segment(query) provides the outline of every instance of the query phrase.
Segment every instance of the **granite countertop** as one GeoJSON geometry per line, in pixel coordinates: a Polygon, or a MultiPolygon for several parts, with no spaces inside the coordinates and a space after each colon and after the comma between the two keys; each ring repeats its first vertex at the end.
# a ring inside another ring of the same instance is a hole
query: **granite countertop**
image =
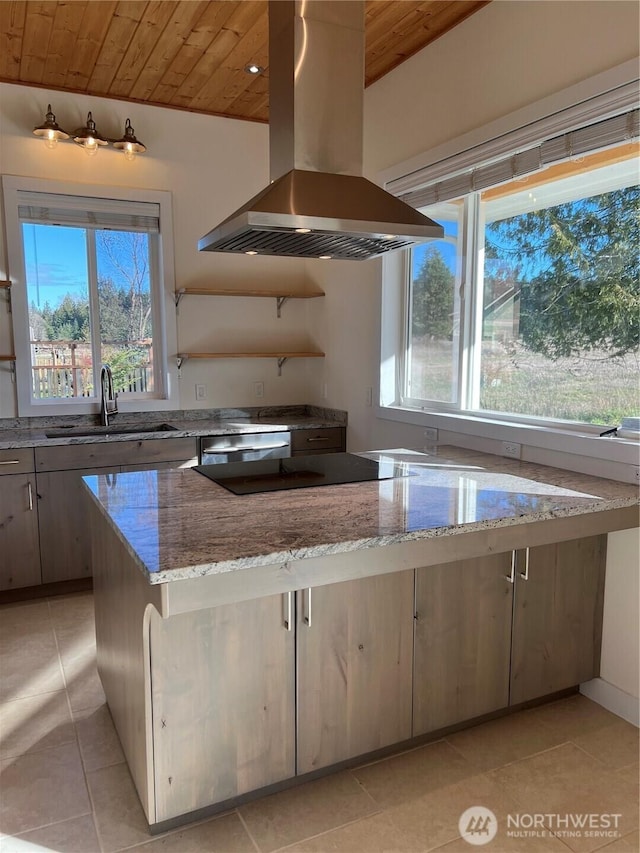
{"type": "Polygon", "coordinates": [[[96,501],[151,584],[226,573],[419,540],[629,507],[639,504],[636,486],[452,447],[443,447],[429,455],[403,450],[378,451],[362,454],[388,465],[400,465],[407,476],[378,481],[237,496],[191,469],[137,472],[84,478],[96,501]]]}
{"type": "Polygon", "coordinates": [[[35,447],[127,441],[143,439],[169,439],[192,437],[334,427],[347,425],[346,412],[309,406],[285,406],[264,408],[200,410],[144,413],[121,413],[113,417],[112,426],[114,430],[125,428],[128,432],[105,435],[102,431],[87,436],[73,433],[100,428],[92,416],[76,417],[64,416],[15,419],[0,419],[0,450],[35,447]],[[154,424],[170,424],[174,429],[149,433],[148,427],[154,424]],[[46,432],[63,433],[54,437],[47,437],[46,432]],[[135,431],[138,424],[142,431],[135,431]]]}

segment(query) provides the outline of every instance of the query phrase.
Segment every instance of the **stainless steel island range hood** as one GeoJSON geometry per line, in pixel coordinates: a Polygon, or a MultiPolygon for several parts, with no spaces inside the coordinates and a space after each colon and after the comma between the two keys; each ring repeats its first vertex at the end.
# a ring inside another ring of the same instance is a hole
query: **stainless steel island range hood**
{"type": "Polygon", "coordinates": [[[364,0],[270,0],[269,7],[270,133],[270,185],[202,238],[197,247],[202,251],[245,253],[308,258],[367,259],[444,235],[442,227],[362,176],[363,138],[364,22],[364,0]]]}

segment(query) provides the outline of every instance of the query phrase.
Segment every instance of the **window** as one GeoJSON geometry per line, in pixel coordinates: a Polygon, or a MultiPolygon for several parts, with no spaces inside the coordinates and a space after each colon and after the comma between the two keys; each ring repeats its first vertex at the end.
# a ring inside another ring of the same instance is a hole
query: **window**
{"type": "Polygon", "coordinates": [[[14,322],[17,362],[19,412],[96,411],[100,368],[105,363],[110,365],[122,409],[159,408],[170,396],[170,377],[167,368],[166,312],[171,277],[163,275],[167,255],[160,229],[162,201],[140,201],[28,190],[21,179],[4,179],[8,230],[15,228],[17,237],[10,260],[13,279],[14,322]]]}
{"type": "MultiPolygon", "coordinates": [[[[490,183],[491,170],[498,175],[500,170],[489,166],[484,188],[419,208],[444,226],[445,238],[412,250],[406,290],[404,359],[399,381],[400,406],[517,421],[607,426],[617,426],[623,417],[640,415],[640,394],[638,389],[640,292],[640,196],[636,144],[626,143],[555,163],[511,180],[490,183]]],[[[623,127],[627,117],[616,118],[623,127]]]]}

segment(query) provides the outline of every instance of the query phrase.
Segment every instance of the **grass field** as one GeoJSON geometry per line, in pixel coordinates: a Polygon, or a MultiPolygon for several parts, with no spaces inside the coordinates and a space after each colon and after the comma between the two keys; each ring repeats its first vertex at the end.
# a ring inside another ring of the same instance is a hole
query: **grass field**
{"type": "MultiPolygon", "coordinates": [[[[605,353],[592,352],[553,361],[531,351],[512,341],[507,344],[487,342],[482,344],[480,408],[484,410],[526,415],[592,424],[617,425],[624,416],[640,416],[640,358],[638,352],[619,359],[607,358],[605,353]]],[[[449,341],[420,340],[414,339],[410,397],[443,401],[451,401],[453,344],[449,341]]]]}

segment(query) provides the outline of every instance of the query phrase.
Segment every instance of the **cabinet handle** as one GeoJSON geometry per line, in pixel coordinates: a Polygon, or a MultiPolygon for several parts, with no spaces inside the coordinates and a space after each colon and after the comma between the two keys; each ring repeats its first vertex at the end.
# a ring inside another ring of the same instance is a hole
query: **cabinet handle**
{"type": "Polygon", "coordinates": [[[293,593],[290,591],[283,594],[284,614],[284,626],[287,631],[293,631],[293,610],[292,599],[293,593]]]}
{"type": "Polygon", "coordinates": [[[311,615],[311,595],[312,591],[309,587],[303,594],[303,620],[308,627],[311,627],[312,622],[311,615]]]}
{"type": "Polygon", "coordinates": [[[29,511],[33,511],[33,498],[32,485],[30,481],[27,483],[28,491],[28,497],[29,511]]]}
{"type": "Polygon", "coordinates": [[[306,441],[309,442],[321,442],[328,441],[331,439],[328,437],[317,437],[313,438],[307,438],[306,441]]]}
{"type": "Polygon", "coordinates": [[[527,582],[529,579],[529,554],[530,550],[527,546],[525,554],[525,571],[520,573],[520,577],[527,582]]]}
{"type": "Polygon", "coordinates": [[[516,551],[512,551],[511,562],[511,567],[510,574],[503,577],[507,580],[512,584],[516,583],[515,582],[516,554],[516,551]]]}

